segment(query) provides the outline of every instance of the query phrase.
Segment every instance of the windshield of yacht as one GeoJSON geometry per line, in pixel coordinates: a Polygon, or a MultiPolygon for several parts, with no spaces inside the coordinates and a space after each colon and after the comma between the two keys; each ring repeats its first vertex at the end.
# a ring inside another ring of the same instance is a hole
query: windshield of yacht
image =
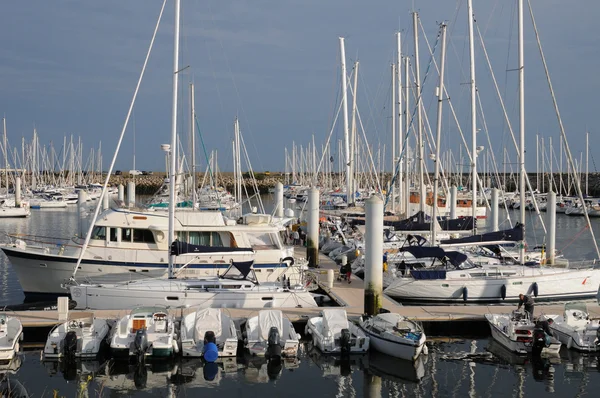
{"type": "Polygon", "coordinates": [[[587,306],[585,303],[579,302],[570,302],[565,304],[565,311],[570,310],[578,310],[588,314],[587,306]]]}

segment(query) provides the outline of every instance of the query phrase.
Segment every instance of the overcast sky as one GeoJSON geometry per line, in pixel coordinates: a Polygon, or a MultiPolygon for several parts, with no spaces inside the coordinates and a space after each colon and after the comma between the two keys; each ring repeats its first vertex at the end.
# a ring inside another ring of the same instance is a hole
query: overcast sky
{"type": "MultiPolygon", "coordinates": [[[[433,46],[442,20],[448,23],[447,85],[463,131],[468,134],[468,55],[466,1],[252,0],[182,0],[181,65],[190,67],[181,73],[181,106],[180,131],[186,143],[189,120],[187,106],[189,81],[196,83],[196,108],[205,150],[217,149],[221,169],[232,169],[231,143],[234,117],[238,116],[251,161],[256,170],[283,170],[285,147],[291,148],[292,141],[306,146],[313,133],[319,148],[327,139],[340,98],[339,36],[345,36],[349,74],[355,60],[360,61],[358,106],[368,140],[375,150],[385,144],[389,160],[390,130],[390,67],[395,47],[395,31],[402,31],[405,54],[413,56],[411,10],[418,10],[427,38],[433,46]]],[[[39,1],[2,2],[0,12],[0,112],[6,115],[10,145],[20,148],[21,136],[30,139],[35,125],[41,144],[53,142],[59,152],[65,135],[81,136],[86,154],[102,140],[104,170],[108,168],[163,0],[39,1]]],[[[596,124],[597,106],[600,34],[597,28],[600,5],[595,1],[531,0],[571,148],[575,157],[585,150],[585,130],[590,130],[590,148],[600,145],[596,124]]],[[[173,0],[169,0],[135,109],[135,114],[118,158],[116,169],[131,169],[135,135],[136,169],[164,170],[160,144],[170,141],[173,37],[173,0]]],[[[517,56],[515,0],[474,1],[475,13],[515,131],[517,127],[517,56]]],[[[525,2],[527,168],[535,169],[535,135],[539,133],[557,144],[559,132],[525,2]]],[[[513,163],[516,157],[481,47],[477,42],[477,79],[486,123],[497,162],[501,165],[503,149],[506,145],[513,163]]],[[[431,126],[436,126],[433,93],[438,77],[432,66],[423,87],[423,101],[431,126]]],[[[460,136],[446,105],[444,112],[444,150],[452,149],[458,159],[460,136]]],[[[431,57],[421,36],[421,79],[425,77],[431,57]]],[[[203,148],[198,144],[199,169],[203,170],[206,164],[203,148]]],[[[341,124],[333,130],[332,141],[342,138],[341,124]]],[[[599,158],[590,158],[590,169],[594,171],[599,158]]],[[[487,137],[482,134],[479,141],[488,149],[487,137]]],[[[477,127],[485,130],[481,116],[477,127]]],[[[439,61],[439,45],[434,56],[439,61]]]]}

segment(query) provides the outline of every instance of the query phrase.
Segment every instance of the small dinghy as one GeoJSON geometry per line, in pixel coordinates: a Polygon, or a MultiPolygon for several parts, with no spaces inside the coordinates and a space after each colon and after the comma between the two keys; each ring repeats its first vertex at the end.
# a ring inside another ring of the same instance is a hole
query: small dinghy
{"type": "Polygon", "coordinates": [[[514,311],[509,314],[484,314],[489,323],[493,339],[510,351],[522,355],[536,351],[534,354],[549,355],[558,355],[561,345],[560,341],[555,338],[550,337],[550,344],[546,346],[544,340],[545,338],[543,332],[536,328],[534,323],[525,313],[514,311]]]}
{"type": "Polygon", "coordinates": [[[359,326],[370,339],[370,344],[372,348],[385,354],[398,358],[409,360],[416,360],[421,353],[427,354],[426,337],[421,325],[408,319],[405,317],[396,313],[383,313],[372,317],[362,316],[359,322],[359,326]]]}
{"type": "Polygon", "coordinates": [[[19,319],[13,316],[10,316],[5,313],[0,313],[0,361],[8,361],[14,358],[20,347],[20,342],[23,337],[23,328],[19,319]]]}
{"type": "Polygon", "coordinates": [[[159,357],[168,357],[179,351],[175,335],[174,319],[168,312],[166,307],[138,307],[131,311],[131,313],[121,318],[115,326],[115,330],[112,337],[110,345],[112,356],[119,357],[137,356],[138,360],[142,361],[146,356],[159,357]]]}
{"type": "Polygon", "coordinates": [[[246,347],[252,355],[260,356],[264,356],[268,359],[297,356],[300,336],[296,333],[292,324],[288,319],[283,317],[282,311],[278,310],[260,310],[258,315],[247,320],[245,326],[245,339],[246,347]]]}
{"type": "Polygon", "coordinates": [[[107,342],[111,328],[111,321],[94,317],[90,312],[89,314],[76,314],[77,318],[71,319],[54,327],[49,334],[42,355],[42,360],[50,360],[63,358],[72,360],[76,358],[87,359],[91,359],[95,358],[101,350],[107,346],[107,342]]]}
{"type": "Polygon", "coordinates": [[[352,354],[363,354],[367,352],[369,347],[369,337],[366,336],[364,331],[359,328],[354,324],[348,321],[345,309],[336,309],[332,308],[322,310],[320,317],[313,317],[308,320],[305,330],[305,334],[312,336],[313,345],[321,350],[321,352],[326,353],[347,355],[352,354]]]}
{"type": "Polygon", "coordinates": [[[219,357],[235,357],[237,352],[238,342],[238,334],[233,320],[219,309],[207,308],[189,314],[182,318],[180,332],[182,353],[184,357],[198,357],[203,356],[207,362],[213,362],[219,357]]]}
{"type": "Polygon", "coordinates": [[[554,322],[548,326],[561,343],[565,344],[568,348],[583,352],[600,352],[600,321],[590,319],[586,303],[576,302],[565,303],[563,315],[546,315],[545,318],[552,318],[554,322]]]}

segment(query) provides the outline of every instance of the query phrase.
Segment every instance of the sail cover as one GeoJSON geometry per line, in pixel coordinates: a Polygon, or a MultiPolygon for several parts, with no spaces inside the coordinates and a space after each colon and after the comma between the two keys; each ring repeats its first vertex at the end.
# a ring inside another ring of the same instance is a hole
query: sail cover
{"type": "Polygon", "coordinates": [[[253,252],[252,248],[223,247],[217,247],[201,245],[196,245],[190,244],[186,242],[182,242],[178,240],[174,240],[170,247],[170,254],[177,256],[184,254],[200,254],[223,253],[232,252],[230,253],[241,252],[253,252]]]}
{"type": "Polygon", "coordinates": [[[259,312],[258,318],[259,336],[262,340],[267,341],[269,333],[271,327],[276,327],[278,330],[280,335],[284,340],[283,331],[283,318],[282,311],[278,310],[263,310],[259,312]]]}
{"type": "MultiPolygon", "coordinates": [[[[391,226],[397,231],[427,231],[431,229],[430,218],[424,212],[420,211],[408,218],[400,221],[384,220],[384,226],[391,226]]],[[[439,221],[440,230],[450,231],[473,230],[476,226],[476,218],[470,217],[462,217],[464,218],[452,219],[447,219],[439,221]]],[[[365,225],[365,219],[363,218],[352,220],[352,225],[365,225]]]]}
{"type": "Polygon", "coordinates": [[[446,251],[440,247],[420,246],[407,246],[399,249],[400,252],[407,252],[411,254],[416,258],[436,258],[441,260],[446,261],[455,266],[457,266],[461,264],[467,260],[467,255],[463,253],[455,251],[446,251]]]}
{"type": "Polygon", "coordinates": [[[480,243],[504,241],[509,242],[517,242],[523,240],[524,233],[523,232],[523,224],[517,223],[514,228],[506,230],[486,233],[454,239],[441,240],[441,244],[449,244],[472,243],[480,243]]]}

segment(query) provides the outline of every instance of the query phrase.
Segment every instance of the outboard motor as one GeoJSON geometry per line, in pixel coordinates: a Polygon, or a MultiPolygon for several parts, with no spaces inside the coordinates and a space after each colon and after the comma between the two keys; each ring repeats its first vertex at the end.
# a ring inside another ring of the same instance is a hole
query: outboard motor
{"type": "Polygon", "coordinates": [[[267,349],[266,355],[267,359],[280,358],[281,356],[280,334],[278,328],[273,326],[269,329],[267,349]]]}
{"type": "Polygon", "coordinates": [[[351,351],[351,335],[349,329],[346,328],[341,330],[340,340],[341,354],[344,355],[349,355],[351,351]]]}
{"type": "Polygon", "coordinates": [[[539,328],[535,328],[533,332],[533,336],[532,355],[534,357],[539,357],[542,351],[546,346],[546,337],[543,329],[539,328]]]}
{"type": "Polygon", "coordinates": [[[203,356],[206,362],[211,363],[215,362],[218,358],[218,348],[216,344],[216,337],[214,331],[206,331],[204,337],[203,356]]]}
{"type": "Polygon", "coordinates": [[[138,359],[138,362],[144,362],[146,352],[149,346],[148,341],[147,332],[145,328],[137,330],[134,340],[134,352],[138,359]]]}
{"type": "Polygon", "coordinates": [[[69,331],[66,335],[63,342],[63,356],[67,361],[71,361],[75,360],[77,350],[77,346],[78,342],[77,335],[75,331],[69,331]]]}

